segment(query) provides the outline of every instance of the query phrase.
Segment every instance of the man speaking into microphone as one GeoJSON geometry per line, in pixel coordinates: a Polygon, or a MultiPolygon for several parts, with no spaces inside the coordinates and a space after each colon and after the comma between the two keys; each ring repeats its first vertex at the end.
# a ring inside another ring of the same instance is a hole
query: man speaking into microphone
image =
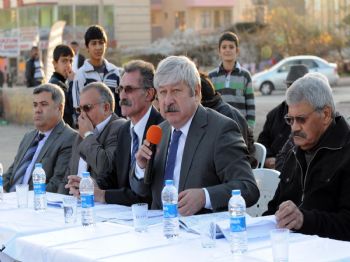
{"type": "Polygon", "coordinates": [[[178,207],[181,215],[186,216],[201,213],[227,210],[227,205],[233,189],[240,189],[248,207],[255,204],[259,197],[259,192],[248,161],[248,152],[245,144],[236,122],[210,109],[202,107],[200,103],[201,97],[200,76],[194,63],[184,56],[170,56],[160,62],[155,74],[154,85],[157,90],[161,115],[167,120],[160,125],[163,135],[154,154],[150,148],[150,142],[146,139],[136,155],[135,174],[132,174],[130,181],[132,190],[143,197],[152,196],[152,209],[162,209],[161,194],[166,179],[172,179],[179,192],[178,207]],[[150,184],[144,183],[145,168],[148,161],[154,156],[152,172],[153,177],[150,184]]]}

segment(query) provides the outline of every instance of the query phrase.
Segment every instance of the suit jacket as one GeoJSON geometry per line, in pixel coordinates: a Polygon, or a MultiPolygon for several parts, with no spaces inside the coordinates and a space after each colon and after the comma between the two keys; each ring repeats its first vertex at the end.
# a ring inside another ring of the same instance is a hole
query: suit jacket
{"type": "MultiPolygon", "coordinates": [[[[127,121],[120,129],[117,140],[117,148],[115,153],[114,162],[114,169],[112,173],[107,173],[103,176],[99,177],[97,182],[101,189],[106,189],[105,197],[106,203],[113,204],[120,204],[129,206],[135,203],[142,201],[150,202],[148,198],[145,199],[138,196],[131,190],[129,181],[130,165],[130,152],[131,146],[130,125],[130,121],[127,121]]],[[[156,109],[152,107],[149,119],[148,119],[145,130],[143,136],[144,140],[148,129],[152,125],[156,125],[164,121],[160,114],[156,109]]]]}
{"type": "Polygon", "coordinates": [[[83,65],[85,60],[85,56],[84,56],[79,53],[78,54],[78,60],[77,67],[78,69],[83,65]]]}
{"type": "MultiPolygon", "coordinates": [[[[46,173],[46,190],[50,192],[57,192],[58,187],[63,178],[71,156],[72,140],[73,142],[77,134],[77,133],[61,120],[53,130],[47,139],[38,156],[36,162],[41,162],[46,173]]],[[[14,161],[7,171],[4,175],[4,187],[7,192],[15,182],[14,179],[14,175],[19,167],[21,161],[37,133],[37,129],[25,134],[25,135],[21,142],[14,161]]],[[[29,186],[31,190],[33,188],[32,179],[29,179],[29,186]]]]}
{"type": "Polygon", "coordinates": [[[81,157],[87,162],[88,170],[93,178],[97,179],[99,175],[113,169],[114,154],[117,147],[117,137],[119,128],[127,121],[119,117],[113,113],[110,120],[98,136],[91,135],[84,139],[83,139],[78,135],[74,142],[72,149],[72,156],[69,163],[69,166],[66,172],[65,177],[61,184],[60,184],[58,192],[64,194],[68,194],[68,190],[64,188],[65,185],[68,181],[68,175],[77,175],[80,157],[81,157]]]}
{"type": "MultiPolygon", "coordinates": [[[[209,194],[212,207],[214,212],[218,211],[227,210],[227,206],[233,189],[241,189],[242,194],[248,206],[255,204],[259,197],[259,192],[249,163],[247,159],[247,149],[237,124],[232,120],[222,115],[211,109],[199,106],[192,120],[185,144],[181,166],[179,186],[178,191],[180,192],[192,188],[206,188],[209,194]]],[[[166,121],[160,125],[163,131],[163,135],[155,156],[153,168],[153,180],[150,187],[143,183],[143,179],[139,180],[133,175],[131,178],[131,186],[135,192],[142,196],[146,196],[151,193],[153,198],[152,203],[152,209],[162,209],[161,192],[164,185],[164,174],[167,157],[168,148],[171,135],[171,125],[166,121]]],[[[199,212],[209,212],[204,209],[199,212]]]]}

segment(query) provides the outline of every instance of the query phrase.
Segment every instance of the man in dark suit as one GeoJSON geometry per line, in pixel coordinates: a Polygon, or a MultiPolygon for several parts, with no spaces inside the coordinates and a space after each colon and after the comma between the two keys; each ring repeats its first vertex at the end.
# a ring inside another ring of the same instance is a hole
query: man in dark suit
{"type": "Polygon", "coordinates": [[[63,91],[57,86],[53,84],[44,84],[34,89],[33,94],[33,100],[34,122],[36,129],[26,134],[22,140],[13,163],[8,170],[3,176],[4,187],[5,191],[15,191],[15,185],[24,183],[29,185],[31,190],[33,188],[31,176],[34,167],[34,163],[41,162],[46,173],[46,190],[50,192],[56,192],[59,184],[63,178],[71,153],[72,142],[75,138],[76,132],[67,125],[62,120],[65,101],[63,91]]]}
{"type": "MultiPolygon", "coordinates": [[[[129,174],[134,162],[136,150],[134,146],[138,147],[145,138],[145,135],[150,125],[160,124],[163,120],[158,111],[151,105],[155,95],[155,90],[153,87],[154,65],[141,60],[136,60],[128,62],[124,67],[124,71],[118,91],[121,100],[120,101],[122,115],[129,119],[119,130],[118,135],[116,140],[117,144],[114,160],[114,167],[113,172],[104,172],[97,180],[97,184],[95,188],[95,201],[117,204],[130,205],[134,203],[147,200],[139,197],[130,189],[129,174]],[[133,136],[134,132],[137,138],[133,136]]],[[[70,188],[71,193],[78,194],[76,188],[78,182],[71,179],[70,183],[66,187],[70,188]]]]}
{"type": "Polygon", "coordinates": [[[75,74],[77,72],[79,68],[83,65],[86,57],[79,53],[79,43],[76,41],[72,41],[70,44],[70,45],[74,52],[73,63],[72,67],[75,74]]]}
{"type": "Polygon", "coordinates": [[[114,155],[117,147],[118,130],[127,120],[118,117],[114,112],[115,103],[114,96],[108,87],[104,84],[100,82],[95,82],[88,85],[82,90],[79,111],[79,116],[78,120],[79,128],[79,135],[73,144],[72,155],[66,174],[66,179],[60,184],[59,193],[69,193],[64,187],[68,180],[69,176],[73,176],[80,180],[81,173],[85,171],[89,171],[92,178],[97,179],[100,174],[111,172],[113,168],[114,155]]]}
{"type": "Polygon", "coordinates": [[[184,216],[191,215],[201,212],[206,212],[227,210],[227,205],[233,189],[240,189],[248,207],[255,204],[259,197],[259,192],[247,158],[248,151],[237,124],[232,120],[210,109],[200,106],[201,91],[199,74],[194,63],[184,56],[170,56],[159,63],[155,76],[154,84],[157,89],[161,115],[167,120],[160,125],[164,134],[154,156],[154,163],[152,171],[153,179],[150,186],[146,185],[143,180],[145,167],[152,154],[146,139],[136,155],[137,163],[135,167],[135,175],[131,175],[131,186],[134,191],[142,196],[152,195],[152,209],[162,209],[161,193],[165,179],[172,179],[179,192],[178,201],[179,213],[184,216]]]}

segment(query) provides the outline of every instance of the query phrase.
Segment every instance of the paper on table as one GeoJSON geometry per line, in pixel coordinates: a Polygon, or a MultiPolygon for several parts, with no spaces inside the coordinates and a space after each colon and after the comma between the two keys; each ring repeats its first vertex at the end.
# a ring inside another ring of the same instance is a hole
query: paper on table
{"type": "MultiPolygon", "coordinates": [[[[179,221],[180,223],[180,227],[184,229],[185,231],[189,233],[200,234],[200,231],[201,223],[213,217],[215,217],[216,222],[221,221],[226,221],[229,219],[228,212],[226,211],[224,212],[212,213],[200,215],[196,215],[185,217],[180,217],[179,221]]],[[[223,237],[221,231],[218,227],[217,230],[217,234],[216,238],[220,238],[223,237]]]]}
{"type": "MultiPolygon", "coordinates": [[[[276,220],[274,215],[269,216],[257,217],[251,217],[248,215],[246,215],[247,236],[249,240],[250,239],[262,238],[269,237],[269,233],[272,229],[276,228],[276,220]]],[[[222,231],[226,239],[229,239],[230,230],[229,219],[221,221],[217,223],[220,228],[222,231]]]]}
{"type": "MultiPolygon", "coordinates": [[[[119,212],[118,215],[117,213],[114,219],[109,220],[109,222],[120,224],[124,225],[133,226],[133,218],[132,211],[127,211],[123,212],[119,212]]],[[[163,217],[163,211],[161,210],[148,210],[148,222],[147,220],[148,225],[154,225],[162,223],[163,217]]]]}

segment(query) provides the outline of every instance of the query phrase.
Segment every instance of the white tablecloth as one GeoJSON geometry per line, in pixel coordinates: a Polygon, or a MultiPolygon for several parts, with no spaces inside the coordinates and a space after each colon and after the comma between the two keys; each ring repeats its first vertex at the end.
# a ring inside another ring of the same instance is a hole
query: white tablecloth
{"type": "MultiPolygon", "coordinates": [[[[75,225],[67,226],[64,222],[62,209],[56,208],[49,208],[45,213],[38,213],[31,209],[17,209],[16,204],[11,202],[16,199],[13,194],[6,194],[5,202],[0,203],[0,243],[5,245],[4,253],[17,260],[28,262],[48,261],[52,262],[71,261],[77,262],[92,261],[136,261],[141,259],[145,261],[250,261],[272,261],[272,253],[269,238],[262,238],[248,241],[249,251],[242,257],[231,257],[229,243],[224,239],[219,239],[215,248],[205,249],[201,247],[199,236],[181,231],[178,239],[171,241],[163,238],[161,225],[150,226],[147,233],[135,233],[132,227],[108,222],[100,222],[90,227],[82,227],[79,220],[75,225]]],[[[350,242],[345,242],[298,234],[291,234],[290,241],[290,261],[336,261],[341,262],[350,261],[350,242]]],[[[96,206],[96,214],[106,218],[113,218],[115,213],[130,208],[112,205],[96,206]]],[[[53,197],[63,197],[56,194],[48,194],[48,198],[53,197]]]]}

